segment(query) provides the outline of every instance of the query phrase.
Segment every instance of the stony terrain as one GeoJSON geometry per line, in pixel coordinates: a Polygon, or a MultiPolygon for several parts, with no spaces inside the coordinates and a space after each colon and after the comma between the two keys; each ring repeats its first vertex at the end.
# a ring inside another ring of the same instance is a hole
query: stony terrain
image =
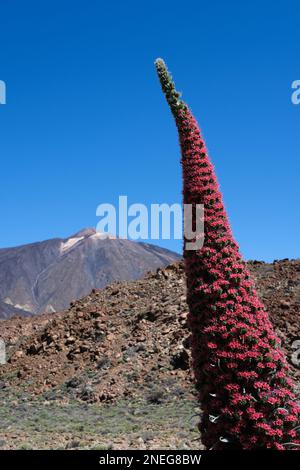
{"type": "MultiPolygon", "coordinates": [[[[187,311],[183,265],[179,262],[150,274],[140,281],[117,282],[101,290],[93,290],[91,294],[71,304],[70,309],[59,313],[42,315],[32,318],[14,318],[0,323],[1,335],[7,345],[8,363],[0,368],[0,421],[2,425],[0,440],[1,448],[175,448],[197,448],[201,447],[195,427],[199,410],[195,399],[189,362],[189,333],[186,323],[187,311]]],[[[277,332],[280,336],[294,375],[299,382],[298,353],[294,341],[300,338],[300,260],[283,260],[273,263],[249,262],[249,266],[257,282],[258,290],[268,309],[277,332]]]]}

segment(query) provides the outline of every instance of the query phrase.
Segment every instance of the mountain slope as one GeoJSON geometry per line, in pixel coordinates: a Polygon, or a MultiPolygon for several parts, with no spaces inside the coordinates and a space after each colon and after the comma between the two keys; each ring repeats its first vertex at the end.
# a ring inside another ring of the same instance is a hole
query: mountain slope
{"type": "Polygon", "coordinates": [[[67,239],[54,239],[13,248],[0,249],[0,318],[7,318],[16,313],[22,314],[26,312],[36,314],[44,312],[51,312],[67,308],[70,302],[87,294],[94,288],[101,288],[115,280],[125,280],[141,278],[146,272],[166,265],[178,259],[180,255],[153,245],[112,238],[104,239],[93,229],[85,229],[67,239]]]}
{"type": "Polygon", "coordinates": [[[8,319],[12,317],[13,316],[18,316],[20,315],[25,317],[30,315],[31,317],[32,313],[15,307],[0,300],[0,319],[8,319]]]}

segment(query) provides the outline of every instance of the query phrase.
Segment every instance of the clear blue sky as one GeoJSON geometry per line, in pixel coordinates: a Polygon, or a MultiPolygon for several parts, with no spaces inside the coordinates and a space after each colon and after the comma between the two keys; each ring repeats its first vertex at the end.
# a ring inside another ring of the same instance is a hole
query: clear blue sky
{"type": "MultiPolygon", "coordinates": [[[[0,107],[0,126],[1,184],[0,188],[1,248],[58,236],[65,237],[86,226],[95,226],[98,220],[95,214],[96,206],[103,202],[116,203],[118,195],[127,194],[130,203],[181,202],[181,181],[177,135],[173,121],[159,87],[153,64],[156,57],[164,57],[178,86],[199,121],[217,172],[234,232],[245,258],[269,259],[299,256],[299,239],[300,107],[291,104],[291,83],[300,77],[299,57],[300,29],[299,2],[273,1],[123,1],[12,0],[0,3],[0,79],[7,83],[7,104],[0,107]]],[[[161,245],[180,251],[180,241],[163,241],[161,245]]]]}

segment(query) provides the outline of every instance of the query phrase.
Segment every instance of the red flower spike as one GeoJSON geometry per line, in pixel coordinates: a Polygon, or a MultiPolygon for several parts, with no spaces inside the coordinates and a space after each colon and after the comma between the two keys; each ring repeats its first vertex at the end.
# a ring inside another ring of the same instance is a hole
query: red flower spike
{"type": "Polygon", "coordinates": [[[182,100],[163,61],[158,58],[156,66],[162,88],[175,119],[179,135],[182,158],[184,204],[203,204],[205,217],[204,246],[200,251],[187,250],[185,241],[184,257],[187,282],[187,297],[189,308],[189,323],[192,335],[192,352],[194,373],[200,401],[203,412],[199,428],[202,434],[202,441],[208,449],[274,449],[281,450],[299,448],[300,436],[295,430],[299,421],[300,408],[296,401],[293,382],[288,378],[289,370],[282,351],[278,348],[280,341],[275,334],[267,313],[257,295],[253,282],[233,237],[223,203],[216,177],[197,123],[190,110],[182,100]],[[215,421],[210,417],[219,416],[215,421]]]}

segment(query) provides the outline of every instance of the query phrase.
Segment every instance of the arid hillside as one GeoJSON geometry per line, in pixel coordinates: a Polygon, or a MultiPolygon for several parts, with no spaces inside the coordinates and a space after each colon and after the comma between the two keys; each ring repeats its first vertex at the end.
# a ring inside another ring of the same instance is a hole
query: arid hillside
{"type": "MultiPolygon", "coordinates": [[[[174,406],[174,410],[179,404],[188,403],[190,418],[196,405],[192,377],[189,364],[189,334],[186,322],[187,312],[183,266],[180,262],[148,274],[143,280],[115,283],[101,290],[95,290],[89,295],[73,303],[67,311],[28,318],[19,317],[1,322],[1,336],[7,344],[8,363],[0,368],[0,391],[2,402],[10,403],[14,400],[14,407],[31,405],[31,412],[37,402],[69,405],[73,403],[84,403],[88,406],[103,406],[107,409],[114,409],[122,403],[139,403],[138,408],[174,406]]],[[[257,282],[258,290],[269,311],[277,332],[280,336],[294,375],[299,379],[300,370],[297,366],[298,354],[294,341],[300,338],[300,260],[282,260],[271,264],[250,261],[249,266],[257,282]]],[[[110,442],[120,448],[127,439],[121,430],[117,437],[110,438],[110,442]]],[[[163,443],[158,430],[148,446],[167,445],[168,439],[163,443]]],[[[185,445],[198,448],[200,442],[191,443],[187,437],[185,445]]],[[[140,448],[135,440],[132,446],[140,448]]],[[[53,448],[58,447],[54,438],[53,448]]]]}

